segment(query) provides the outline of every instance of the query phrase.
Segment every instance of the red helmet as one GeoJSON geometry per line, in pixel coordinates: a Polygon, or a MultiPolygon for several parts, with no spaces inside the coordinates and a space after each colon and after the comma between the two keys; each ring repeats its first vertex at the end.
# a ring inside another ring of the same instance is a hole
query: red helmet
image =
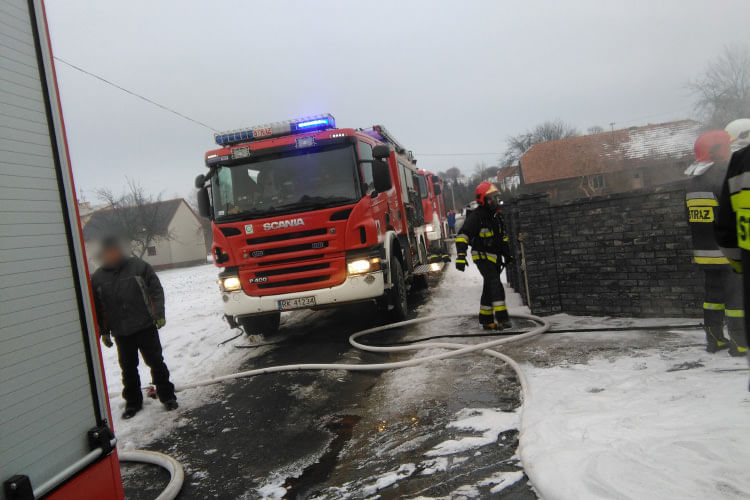
{"type": "Polygon", "coordinates": [[[694,145],[695,159],[695,163],[689,166],[685,173],[688,175],[699,175],[707,170],[715,162],[725,162],[729,161],[731,154],[730,146],[731,142],[731,137],[729,133],[723,130],[711,130],[698,137],[694,145]]]}
{"type": "Polygon", "coordinates": [[[475,191],[476,197],[477,202],[481,205],[486,205],[487,196],[493,193],[499,193],[498,189],[492,184],[488,182],[481,182],[477,187],[475,191]]]}

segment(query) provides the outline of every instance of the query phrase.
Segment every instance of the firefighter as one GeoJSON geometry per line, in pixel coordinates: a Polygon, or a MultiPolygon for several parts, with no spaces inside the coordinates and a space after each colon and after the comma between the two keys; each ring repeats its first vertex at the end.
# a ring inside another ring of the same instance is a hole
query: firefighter
{"type": "Polygon", "coordinates": [[[100,258],[102,265],[93,275],[91,279],[98,324],[102,343],[109,348],[113,345],[112,336],[117,346],[119,363],[121,368],[123,387],[122,395],[126,402],[122,419],[129,419],[142,409],[143,399],[138,371],[139,351],[145,362],[149,366],[158,397],[168,411],[178,408],[173,384],[169,381],[169,371],[163,359],[162,348],[157,330],[165,325],[164,293],[158,277],[150,265],[137,257],[127,257],[118,239],[114,237],[107,237],[101,243],[100,258]]]}
{"type": "Polygon", "coordinates": [[[721,250],[737,273],[743,273],[744,283],[740,296],[744,295],[744,307],[743,312],[746,336],[743,348],[738,349],[747,354],[747,346],[750,341],[750,320],[744,314],[750,299],[750,278],[747,271],[750,267],[750,119],[741,119],[731,122],[726,129],[732,141],[732,149],[736,150],[732,156],[720,194],[718,221],[715,228],[717,241],[721,250]]]}
{"type": "Polygon", "coordinates": [[[502,329],[509,326],[509,317],[505,301],[505,295],[500,276],[503,264],[503,257],[507,262],[509,255],[501,218],[496,214],[500,206],[499,192],[495,186],[488,182],[482,182],[476,189],[477,208],[469,213],[455,240],[457,252],[456,268],[463,272],[467,264],[467,256],[468,246],[472,249],[471,256],[484,280],[480,304],[479,320],[484,329],[502,329]]]}
{"type": "Polygon", "coordinates": [[[740,277],[733,273],[728,261],[719,248],[714,233],[714,224],[717,219],[718,198],[727,169],[730,153],[730,136],[725,130],[712,130],[698,137],[694,146],[696,162],[687,169],[686,173],[692,176],[687,188],[686,201],[693,242],[693,261],[700,266],[704,274],[705,290],[705,297],[703,305],[704,325],[707,340],[706,351],[713,353],[725,349],[733,356],[742,356],[747,349],[744,330],[744,309],[742,303],[742,283],[740,277]],[[725,338],[724,331],[725,323],[728,328],[730,339],[725,338]]]}

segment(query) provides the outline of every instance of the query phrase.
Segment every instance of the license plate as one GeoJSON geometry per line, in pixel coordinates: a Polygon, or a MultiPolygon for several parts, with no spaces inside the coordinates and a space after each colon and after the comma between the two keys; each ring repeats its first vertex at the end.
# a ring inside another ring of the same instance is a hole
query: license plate
{"type": "Polygon", "coordinates": [[[280,311],[285,311],[302,308],[306,308],[310,307],[315,306],[316,300],[314,296],[304,297],[289,299],[285,299],[277,301],[278,307],[280,311]]]}

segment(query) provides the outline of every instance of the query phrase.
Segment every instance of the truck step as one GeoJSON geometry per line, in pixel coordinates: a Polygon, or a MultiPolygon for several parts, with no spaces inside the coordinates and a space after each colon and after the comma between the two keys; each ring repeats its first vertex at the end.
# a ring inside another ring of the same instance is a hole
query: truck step
{"type": "Polygon", "coordinates": [[[413,272],[413,275],[421,275],[441,272],[445,264],[444,262],[437,262],[432,264],[427,264],[416,267],[413,272]]]}

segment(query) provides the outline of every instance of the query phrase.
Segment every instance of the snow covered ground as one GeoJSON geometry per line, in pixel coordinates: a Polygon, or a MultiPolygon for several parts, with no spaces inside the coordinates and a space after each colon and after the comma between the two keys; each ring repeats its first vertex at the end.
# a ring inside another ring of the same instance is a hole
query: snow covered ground
{"type": "MultiPolygon", "coordinates": [[[[566,499],[750,499],[750,401],[746,360],[729,358],[725,353],[710,355],[702,349],[703,333],[697,330],[673,331],[684,346],[647,348],[630,355],[608,359],[597,356],[584,363],[562,363],[555,367],[524,366],[531,383],[531,393],[524,410],[520,449],[522,462],[537,491],[545,500],[566,499]]],[[[583,341],[597,341],[592,336],[583,341]]],[[[611,333],[615,338],[623,333],[611,333]]]]}

